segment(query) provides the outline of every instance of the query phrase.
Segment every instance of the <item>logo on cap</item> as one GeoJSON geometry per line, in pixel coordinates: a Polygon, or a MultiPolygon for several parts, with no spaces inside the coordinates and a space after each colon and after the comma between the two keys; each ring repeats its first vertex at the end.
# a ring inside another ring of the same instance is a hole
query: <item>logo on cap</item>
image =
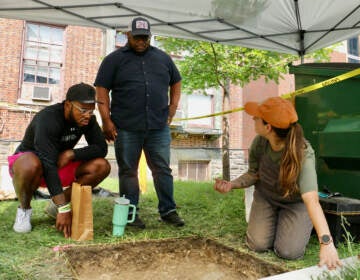
{"type": "Polygon", "coordinates": [[[149,29],[148,24],[147,22],[142,20],[138,20],[137,22],[136,20],[136,29],[149,29]]]}

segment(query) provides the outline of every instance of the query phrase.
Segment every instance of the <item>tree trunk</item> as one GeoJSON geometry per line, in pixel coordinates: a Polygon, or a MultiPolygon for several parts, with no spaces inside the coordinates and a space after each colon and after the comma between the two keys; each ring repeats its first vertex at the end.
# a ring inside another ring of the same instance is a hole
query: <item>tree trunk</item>
{"type": "MultiPolygon", "coordinates": [[[[229,143],[230,145],[229,138],[229,124],[227,115],[223,115],[222,120],[222,159],[223,175],[223,179],[229,181],[230,181],[230,164],[229,143]]],[[[229,92],[226,85],[223,89],[223,101],[222,108],[223,106],[223,111],[227,110],[229,103],[229,92]]]]}
{"type": "Polygon", "coordinates": [[[222,123],[222,128],[223,132],[222,137],[222,157],[223,175],[223,179],[229,181],[230,179],[230,164],[229,145],[229,127],[228,118],[225,116],[223,116],[222,123]]]}

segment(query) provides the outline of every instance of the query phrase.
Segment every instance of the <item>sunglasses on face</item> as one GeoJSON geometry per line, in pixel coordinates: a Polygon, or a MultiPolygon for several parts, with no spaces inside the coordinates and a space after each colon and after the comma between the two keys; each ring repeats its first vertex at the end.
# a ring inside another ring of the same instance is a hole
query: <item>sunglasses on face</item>
{"type": "Polygon", "coordinates": [[[82,108],[75,104],[76,103],[71,102],[72,106],[74,106],[80,113],[84,115],[87,114],[93,115],[94,111],[94,109],[86,109],[82,108]]]}

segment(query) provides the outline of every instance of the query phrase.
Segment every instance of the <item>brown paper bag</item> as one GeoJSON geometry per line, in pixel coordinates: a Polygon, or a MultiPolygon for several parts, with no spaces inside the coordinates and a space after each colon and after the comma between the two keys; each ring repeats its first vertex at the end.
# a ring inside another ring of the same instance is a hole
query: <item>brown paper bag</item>
{"type": "Polygon", "coordinates": [[[89,240],[93,240],[93,223],[92,200],[92,190],[91,186],[83,186],[79,184],[74,182],[72,185],[71,203],[72,205],[72,223],[71,238],[78,241],[89,240]]]}

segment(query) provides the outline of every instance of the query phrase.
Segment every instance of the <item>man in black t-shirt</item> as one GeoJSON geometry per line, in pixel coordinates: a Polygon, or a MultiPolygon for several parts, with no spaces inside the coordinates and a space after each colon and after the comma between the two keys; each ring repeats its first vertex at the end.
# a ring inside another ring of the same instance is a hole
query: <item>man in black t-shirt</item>
{"type": "Polygon", "coordinates": [[[30,204],[33,193],[40,186],[47,186],[53,203],[57,207],[56,222],[56,228],[64,233],[66,238],[71,236],[71,184],[75,181],[83,185],[97,186],[110,172],[110,166],[105,157],[107,153],[107,143],[93,113],[95,106],[95,90],[91,85],[80,83],[69,88],[65,101],[47,107],[36,114],[26,130],[23,140],[16,150],[14,155],[8,157],[10,175],[12,176],[15,189],[20,204],[18,208],[15,223],[13,227],[14,231],[21,233],[29,232],[32,228],[30,219],[32,212],[30,204]],[[79,148],[74,148],[83,135],[89,145],[79,148]]]}

